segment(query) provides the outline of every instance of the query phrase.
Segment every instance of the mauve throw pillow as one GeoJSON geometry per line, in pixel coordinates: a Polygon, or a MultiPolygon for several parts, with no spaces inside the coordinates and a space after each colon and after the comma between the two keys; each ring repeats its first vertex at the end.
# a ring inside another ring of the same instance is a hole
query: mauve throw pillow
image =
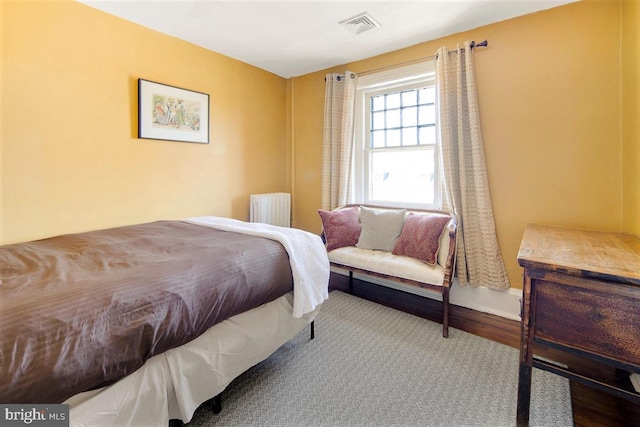
{"type": "Polygon", "coordinates": [[[351,246],[355,246],[360,236],[361,228],[358,217],[358,207],[350,207],[332,211],[318,210],[318,213],[322,221],[326,244],[327,252],[341,247],[351,246]]]}
{"type": "Polygon", "coordinates": [[[421,215],[409,214],[405,220],[401,234],[391,254],[408,256],[417,259],[430,265],[436,264],[440,237],[451,218],[446,215],[435,214],[425,215],[421,215]]]}

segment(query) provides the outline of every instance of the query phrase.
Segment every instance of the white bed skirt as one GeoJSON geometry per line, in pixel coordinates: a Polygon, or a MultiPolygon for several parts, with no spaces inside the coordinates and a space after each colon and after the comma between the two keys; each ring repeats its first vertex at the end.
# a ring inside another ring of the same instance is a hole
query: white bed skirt
{"type": "Polygon", "coordinates": [[[170,419],[179,419],[188,423],[199,405],[220,393],[240,374],[268,357],[282,345],[291,339],[314,319],[319,308],[301,318],[293,318],[293,294],[289,293],[274,301],[228,319],[215,325],[202,335],[189,343],[151,358],[138,370],[114,384],[103,388],[78,394],[63,402],[70,405],[70,426],[133,426],[150,427],[167,426],[170,419]]]}

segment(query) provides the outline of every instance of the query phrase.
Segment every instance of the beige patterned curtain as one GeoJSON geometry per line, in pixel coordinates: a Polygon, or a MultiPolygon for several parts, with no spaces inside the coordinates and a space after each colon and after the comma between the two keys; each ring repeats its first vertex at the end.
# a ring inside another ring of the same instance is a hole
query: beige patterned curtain
{"type": "Polygon", "coordinates": [[[454,211],[459,217],[459,227],[457,235],[457,274],[460,285],[483,286],[495,289],[509,289],[510,284],[496,236],[482,139],[475,81],[473,52],[469,42],[465,42],[464,50],[458,46],[456,51],[449,52],[445,46],[436,52],[436,84],[439,107],[437,121],[441,146],[440,163],[443,175],[443,206],[454,211]]]}
{"type": "Polygon", "coordinates": [[[347,72],[345,74],[327,73],[325,80],[326,84],[325,95],[323,145],[322,194],[322,209],[329,210],[345,204],[349,201],[351,190],[351,179],[354,131],[355,109],[355,96],[357,85],[357,76],[353,73],[347,72]]]}

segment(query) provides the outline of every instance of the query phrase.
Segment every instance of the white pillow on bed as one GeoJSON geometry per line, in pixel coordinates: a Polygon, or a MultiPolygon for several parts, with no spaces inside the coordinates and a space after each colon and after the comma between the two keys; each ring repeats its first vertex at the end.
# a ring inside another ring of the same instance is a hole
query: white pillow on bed
{"type": "Polygon", "coordinates": [[[392,251],[401,232],[406,212],[406,209],[374,209],[360,206],[360,221],[362,228],[356,247],[363,249],[379,250],[386,251],[392,251]]]}

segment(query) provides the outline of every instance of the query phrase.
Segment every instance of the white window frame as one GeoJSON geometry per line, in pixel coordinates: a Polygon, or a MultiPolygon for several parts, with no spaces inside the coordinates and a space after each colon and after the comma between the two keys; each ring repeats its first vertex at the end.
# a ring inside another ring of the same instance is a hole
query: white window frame
{"type": "Polygon", "coordinates": [[[356,97],[356,107],[353,176],[353,192],[356,203],[373,204],[383,206],[426,209],[441,209],[441,192],[439,162],[439,143],[435,147],[434,196],[434,204],[424,204],[392,202],[387,202],[370,199],[368,192],[370,148],[369,142],[370,134],[369,130],[370,126],[370,98],[376,95],[435,85],[435,67],[433,61],[426,61],[362,76],[358,78],[356,97]]]}

